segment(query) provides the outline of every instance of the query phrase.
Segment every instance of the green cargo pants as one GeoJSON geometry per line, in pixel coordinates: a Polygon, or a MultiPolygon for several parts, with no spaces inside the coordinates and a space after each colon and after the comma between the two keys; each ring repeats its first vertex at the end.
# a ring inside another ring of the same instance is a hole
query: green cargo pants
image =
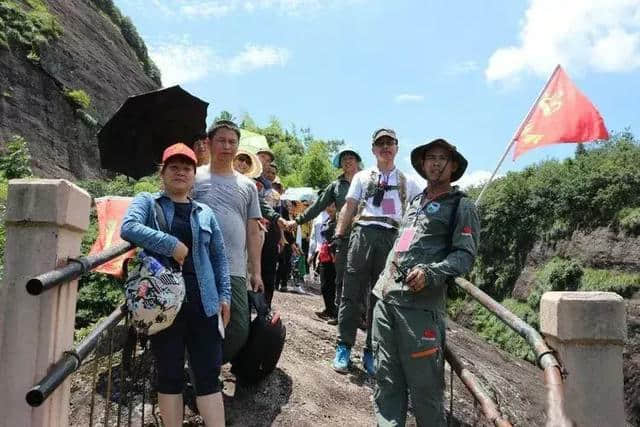
{"type": "Polygon", "coordinates": [[[335,305],[338,309],[340,306],[342,291],[342,286],[345,268],[346,268],[347,255],[348,251],[348,242],[345,248],[337,248],[335,255],[335,268],[336,272],[335,283],[335,305]]]}
{"type": "Polygon", "coordinates": [[[446,426],[444,406],[444,364],[445,320],[443,315],[435,311],[406,308],[378,301],[373,312],[372,337],[376,375],[376,387],[374,393],[374,404],[378,426],[404,426],[406,421],[408,398],[409,393],[418,426],[446,426]]]}
{"type": "Polygon", "coordinates": [[[365,349],[371,350],[371,315],[376,298],[370,293],[385,265],[387,256],[393,245],[397,234],[397,230],[378,226],[371,225],[365,226],[355,225],[350,236],[346,270],[343,277],[343,286],[338,318],[338,343],[350,347],[354,345],[358,326],[360,323],[363,307],[367,310],[367,336],[365,349]]]}
{"type": "Polygon", "coordinates": [[[246,282],[246,278],[238,276],[230,276],[232,296],[231,303],[231,318],[229,323],[225,329],[225,338],[223,344],[223,363],[230,362],[245,344],[249,335],[250,318],[246,282]]]}

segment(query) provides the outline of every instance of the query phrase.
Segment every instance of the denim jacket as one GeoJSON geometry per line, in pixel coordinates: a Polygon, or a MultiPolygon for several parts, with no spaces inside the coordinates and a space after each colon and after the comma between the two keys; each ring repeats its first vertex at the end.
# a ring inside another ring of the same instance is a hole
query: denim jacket
{"type": "MultiPolygon", "coordinates": [[[[209,317],[218,314],[220,302],[230,303],[231,293],[229,270],[221,231],[213,212],[208,206],[192,200],[192,209],[190,219],[193,238],[191,252],[205,314],[209,317]]],[[[178,241],[176,237],[158,230],[159,226],[156,221],[154,213],[154,204],[157,199],[163,210],[168,226],[172,224],[174,216],[174,203],[163,193],[151,194],[143,191],[134,198],[125,215],[121,228],[121,238],[145,249],[171,258],[178,241]]]]}

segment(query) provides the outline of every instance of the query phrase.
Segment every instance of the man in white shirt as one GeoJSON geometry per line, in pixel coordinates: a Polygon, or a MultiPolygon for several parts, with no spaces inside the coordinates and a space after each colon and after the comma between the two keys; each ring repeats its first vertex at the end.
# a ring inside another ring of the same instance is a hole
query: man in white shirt
{"type": "Polygon", "coordinates": [[[336,242],[339,246],[348,242],[347,265],[343,281],[342,295],[338,318],[338,344],[333,364],[335,370],[343,373],[349,370],[351,348],[354,344],[358,327],[362,313],[362,296],[366,294],[365,303],[367,310],[367,338],[362,360],[365,371],[374,376],[373,357],[371,345],[371,312],[375,302],[371,291],[384,267],[387,256],[397,236],[398,227],[409,202],[422,191],[414,181],[408,179],[395,166],[394,162],[398,147],[398,142],[395,132],[391,129],[379,129],[372,136],[372,151],[376,159],[376,165],[358,172],[353,178],[346,197],[346,202],[341,211],[335,237],[336,242]],[[348,240],[344,234],[353,220],[354,224],[348,240]]]}

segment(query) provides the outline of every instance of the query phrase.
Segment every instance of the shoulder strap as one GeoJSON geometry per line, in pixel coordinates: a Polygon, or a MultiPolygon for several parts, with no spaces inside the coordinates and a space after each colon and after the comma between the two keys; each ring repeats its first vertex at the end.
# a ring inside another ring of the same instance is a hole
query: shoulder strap
{"type": "Polygon", "coordinates": [[[407,188],[406,190],[407,183],[406,179],[403,173],[399,169],[398,171],[397,180],[399,197],[401,205],[401,212],[403,217],[406,210],[407,204],[407,188]]]}
{"type": "Polygon", "coordinates": [[[158,200],[155,200],[154,207],[155,214],[155,218],[159,228],[159,230],[164,232],[169,233],[170,230],[167,224],[166,218],[164,214],[164,212],[158,200]]]}
{"type": "Polygon", "coordinates": [[[461,197],[456,197],[449,221],[449,239],[448,243],[449,253],[453,247],[453,235],[455,231],[457,214],[460,203],[464,196],[459,196],[461,197]]]}

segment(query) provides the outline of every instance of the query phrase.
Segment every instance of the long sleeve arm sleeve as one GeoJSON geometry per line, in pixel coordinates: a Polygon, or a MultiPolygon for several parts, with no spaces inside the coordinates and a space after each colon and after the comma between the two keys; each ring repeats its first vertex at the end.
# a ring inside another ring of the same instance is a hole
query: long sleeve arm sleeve
{"type": "Polygon", "coordinates": [[[150,193],[141,193],[133,199],[126,213],[121,226],[121,238],[134,244],[144,249],[169,257],[171,257],[178,242],[177,238],[166,233],[147,226],[148,221],[153,212],[153,208],[155,201],[150,193]]]}
{"type": "Polygon", "coordinates": [[[456,216],[456,224],[452,238],[452,246],[451,251],[444,260],[427,265],[423,264],[418,266],[426,272],[429,287],[440,287],[445,286],[447,278],[461,276],[469,272],[473,266],[479,245],[480,223],[478,215],[473,202],[469,199],[462,199],[456,216]]]}
{"type": "Polygon", "coordinates": [[[216,285],[221,304],[222,303],[231,303],[231,289],[229,268],[228,261],[226,257],[225,247],[221,230],[214,216],[212,216],[211,224],[212,234],[210,245],[210,251],[211,261],[216,281],[216,285]]]}
{"type": "Polygon", "coordinates": [[[320,197],[301,214],[294,220],[300,225],[306,223],[315,218],[323,211],[332,203],[335,202],[334,193],[334,187],[335,183],[331,183],[325,188],[320,197]]]}

